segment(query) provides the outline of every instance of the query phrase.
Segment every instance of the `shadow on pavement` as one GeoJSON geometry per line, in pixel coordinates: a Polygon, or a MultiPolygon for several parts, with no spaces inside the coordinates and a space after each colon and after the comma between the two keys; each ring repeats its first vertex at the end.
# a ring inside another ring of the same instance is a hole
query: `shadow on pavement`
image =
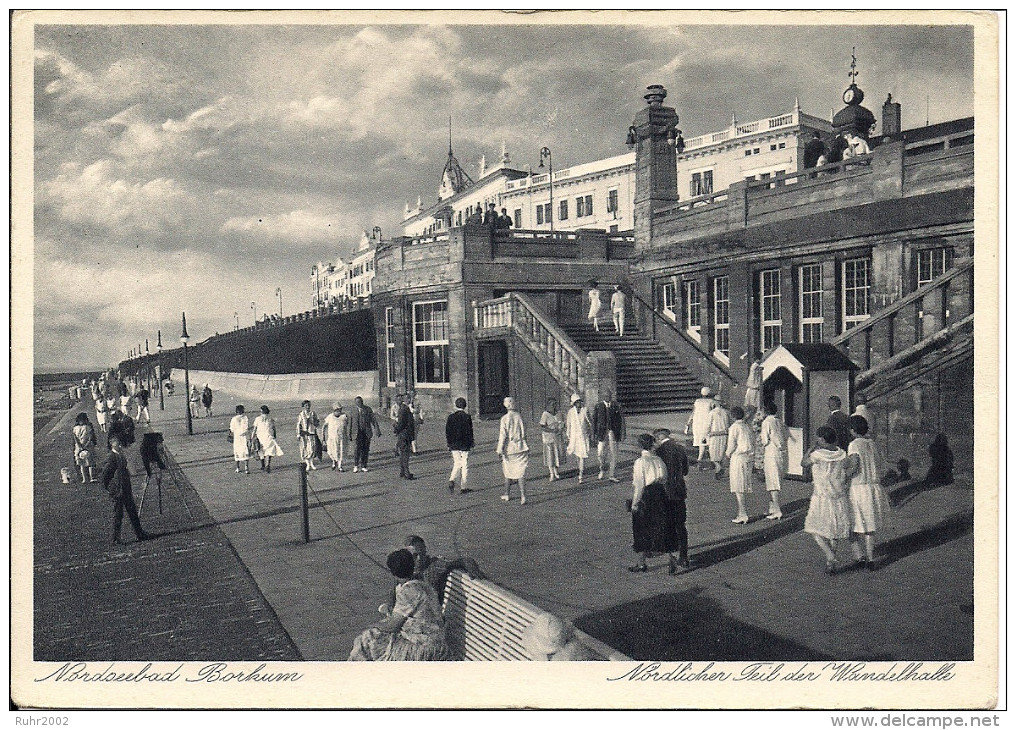
{"type": "Polygon", "coordinates": [[[694,588],[679,592],[663,594],[582,616],[574,622],[577,627],[636,660],[675,661],[756,661],[776,660],[814,661],[832,658],[806,646],[725,615],[721,603],[702,595],[703,588],[694,588]]]}
{"type": "Polygon", "coordinates": [[[876,559],[880,552],[883,557],[879,563],[880,567],[884,567],[906,557],[950,542],[973,531],[973,511],[954,515],[916,532],[898,537],[880,544],[876,548],[876,559]]]}

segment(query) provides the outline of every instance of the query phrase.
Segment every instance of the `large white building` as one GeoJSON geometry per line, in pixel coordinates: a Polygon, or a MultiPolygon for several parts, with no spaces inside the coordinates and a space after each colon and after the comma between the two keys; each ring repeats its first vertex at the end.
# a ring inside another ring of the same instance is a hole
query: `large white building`
{"type": "Polygon", "coordinates": [[[341,304],[345,299],[369,297],[375,272],[374,259],[378,241],[365,230],[348,263],[340,257],[334,262],[319,262],[312,266],[310,278],[310,309],[316,309],[341,304]]]}
{"type": "Polygon", "coordinates": [[[683,150],[677,157],[678,199],[683,200],[725,191],[732,183],[747,179],[761,180],[773,178],[775,186],[780,175],[796,172],[803,168],[803,149],[815,131],[827,140],[833,133],[831,122],[802,112],[796,102],[791,112],[760,120],[742,123],[733,118],[729,128],[687,139],[683,150]]]}
{"type": "MultiPolygon", "coordinates": [[[[511,168],[509,155],[503,149],[501,161],[492,169],[482,165],[476,182],[461,168],[449,145],[448,158],[442,174],[437,203],[424,208],[419,199],[415,208],[406,207],[403,225],[404,236],[422,236],[465,224],[473,213],[481,213],[493,202],[499,212],[504,208],[516,229],[565,231],[597,228],[610,232],[632,230],[634,225],[635,152],[554,170],[552,185],[549,168],[530,172],[511,168]]],[[[802,112],[797,102],[789,113],[744,123],[733,119],[730,127],[684,140],[684,149],[677,157],[678,200],[684,201],[725,191],[732,183],[747,179],[773,179],[776,186],[781,176],[803,168],[803,149],[815,131],[828,141],[834,132],[830,122],[802,112]]]]}

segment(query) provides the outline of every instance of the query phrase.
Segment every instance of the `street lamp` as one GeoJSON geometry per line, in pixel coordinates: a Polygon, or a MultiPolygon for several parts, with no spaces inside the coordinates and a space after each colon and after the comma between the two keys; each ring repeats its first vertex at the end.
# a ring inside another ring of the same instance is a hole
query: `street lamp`
{"type": "Polygon", "coordinates": [[[145,364],[147,387],[150,395],[152,384],[152,371],[150,359],[150,351],[148,338],[145,338],[145,364]]]}
{"type": "Polygon", "coordinates": [[[189,340],[186,325],[186,317],[185,312],[182,315],[182,333],[179,339],[183,345],[185,380],[184,400],[187,430],[189,435],[193,435],[193,431],[192,418],[189,405],[190,397],[188,350],[187,344],[189,340]]]}
{"type": "Polygon", "coordinates": [[[279,301],[279,315],[281,319],[283,315],[283,293],[281,287],[277,287],[276,292],[277,297],[278,295],[279,301]]]}
{"type": "Polygon", "coordinates": [[[543,147],[540,151],[540,159],[539,168],[544,168],[544,159],[547,159],[549,166],[549,173],[548,177],[549,181],[550,199],[549,205],[550,209],[548,217],[549,219],[551,233],[554,233],[554,215],[555,217],[553,202],[553,173],[552,154],[549,147],[543,147]]]}
{"type": "Polygon", "coordinates": [[[312,268],[312,274],[315,278],[315,309],[319,308],[320,304],[320,280],[319,276],[320,272],[318,265],[314,265],[312,268]]]}
{"type": "Polygon", "coordinates": [[[256,327],[257,321],[256,310],[256,306],[255,302],[252,301],[250,307],[253,312],[254,320],[254,324],[256,327]]]}
{"type": "Polygon", "coordinates": [[[234,329],[237,330],[239,329],[239,323],[238,312],[234,311],[235,326],[234,329]]]}
{"type": "Polygon", "coordinates": [[[160,398],[160,412],[165,410],[164,398],[163,369],[162,355],[163,345],[161,341],[161,328],[158,332],[158,338],[156,347],[158,354],[158,383],[160,398]]]}

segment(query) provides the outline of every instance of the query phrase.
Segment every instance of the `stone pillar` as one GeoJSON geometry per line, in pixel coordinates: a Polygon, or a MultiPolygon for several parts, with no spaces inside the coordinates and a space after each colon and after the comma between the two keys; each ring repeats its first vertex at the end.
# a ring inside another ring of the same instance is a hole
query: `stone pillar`
{"type": "Polygon", "coordinates": [[[588,353],[585,372],[585,392],[583,396],[587,405],[595,404],[604,398],[605,393],[609,392],[617,396],[616,358],[610,351],[594,351],[588,353]]]}
{"type": "Polygon", "coordinates": [[[668,135],[677,136],[676,127],[678,116],[673,108],[661,105],[667,93],[662,85],[648,86],[645,96],[648,106],[643,108],[636,114],[632,127],[633,137],[636,147],[634,213],[635,246],[637,250],[647,250],[651,247],[653,234],[652,214],[655,210],[678,201],[676,162],[676,149],[668,141],[668,135]]]}

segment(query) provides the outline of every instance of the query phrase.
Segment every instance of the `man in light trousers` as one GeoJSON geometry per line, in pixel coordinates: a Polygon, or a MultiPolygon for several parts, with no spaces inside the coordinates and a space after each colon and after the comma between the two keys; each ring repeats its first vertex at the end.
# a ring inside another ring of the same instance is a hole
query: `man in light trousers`
{"type": "Polygon", "coordinates": [[[474,490],[467,487],[468,471],[468,460],[469,452],[475,446],[473,431],[472,417],[466,411],[467,401],[460,396],[455,402],[456,410],[448,416],[446,424],[446,440],[453,459],[453,467],[450,474],[448,488],[450,494],[454,494],[456,478],[460,478],[460,494],[468,493],[474,490]]]}

